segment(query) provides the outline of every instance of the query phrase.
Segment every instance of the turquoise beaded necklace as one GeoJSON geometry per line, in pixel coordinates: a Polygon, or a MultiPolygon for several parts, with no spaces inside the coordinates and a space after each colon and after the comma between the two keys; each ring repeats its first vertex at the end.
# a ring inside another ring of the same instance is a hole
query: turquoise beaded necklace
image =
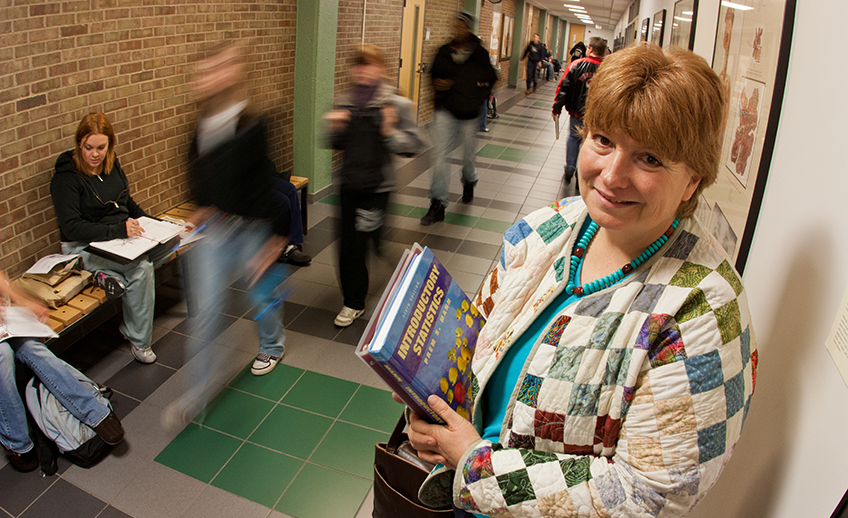
{"type": "Polygon", "coordinates": [[[587,295],[616,284],[650,258],[664,245],[674,232],[680,222],[679,218],[675,218],[668,230],[655,241],[646,248],[644,252],[614,272],[603,277],[581,286],[576,285],[577,279],[577,271],[581,267],[586,250],[599,228],[598,224],[591,220],[587,228],[577,241],[571,255],[569,281],[565,289],[566,294],[580,296],[587,295]]]}

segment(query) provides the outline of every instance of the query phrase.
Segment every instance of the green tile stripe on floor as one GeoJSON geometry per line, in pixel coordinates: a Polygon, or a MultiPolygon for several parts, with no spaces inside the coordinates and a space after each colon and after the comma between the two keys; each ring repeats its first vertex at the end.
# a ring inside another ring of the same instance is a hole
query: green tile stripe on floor
{"type": "Polygon", "coordinates": [[[242,497],[298,518],[315,518],[327,516],[353,517],[372,484],[374,444],[387,440],[401,413],[403,407],[392,400],[390,392],[286,365],[279,365],[273,372],[261,377],[251,376],[247,365],[199,415],[202,423],[192,422],[155,458],[157,462],[191,477],[242,497]],[[334,496],[328,499],[326,487],[333,487],[334,496]]]}
{"type": "MultiPolygon", "coordinates": [[[[513,222],[505,222],[491,219],[476,217],[458,213],[446,212],[445,217],[445,223],[461,226],[499,232],[503,232],[511,226],[513,222]]],[[[412,218],[419,219],[426,214],[427,209],[408,205],[391,203],[390,213],[412,218]]],[[[329,195],[321,200],[320,202],[337,205],[337,195],[329,195]],[[336,196],[336,200],[331,198],[336,196]]],[[[537,165],[538,158],[529,158],[525,155],[521,163],[532,165],[537,165]]],[[[526,150],[518,150],[526,153],[526,150]]]]}

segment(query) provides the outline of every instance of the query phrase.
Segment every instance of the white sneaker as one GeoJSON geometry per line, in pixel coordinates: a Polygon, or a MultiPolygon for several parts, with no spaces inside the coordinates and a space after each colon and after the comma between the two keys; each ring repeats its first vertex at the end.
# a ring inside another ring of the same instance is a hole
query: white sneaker
{"type": "Polygon", "coordinates": [[[251,374],[258,376],[266,374],[272,371],[276,366],[282,356],[278,357],[271,356],[265,353],[259,353],[256,358],[251,368],[251,374]]]}
{"type": "Polygon", "coordinates": [[[144,364],[150,364],[154,363],[157,359],[157,357],[150,347],[144,349],[131,345],[131,350],[132,354],[137,361],[144,364]]]}
{"type": "Polygon", "coordinates": [[[341,327],[346,327],[352,324],[353,321],[359,317],[364,313],[364,309],[356,310],[346,306],[344,306],[340,313],[336,317],[334,321],[334,325],[341,327]]]}

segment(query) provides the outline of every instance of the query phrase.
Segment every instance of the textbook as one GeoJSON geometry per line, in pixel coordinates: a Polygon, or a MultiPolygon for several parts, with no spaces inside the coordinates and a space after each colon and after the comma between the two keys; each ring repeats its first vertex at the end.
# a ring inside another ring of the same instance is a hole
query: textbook
{"type": "Polygon", "coordinates": [[[108,241],[91,242],[88,247],[94,253],[123,264],[130,262],[159,244],[164,243],[177,236],[185,230],[185,226],[144,216],[137,220],[144,230],[144,234],[138,237],[113,239],[108,241]]]}
{"type": "Polygon", "coordinates": [[[433,393],[442,398],[461,416],[470,420],[471,404],[471,360],[479,333],[485,323],[484,318],[428,247],[422,248],[416,243],[411,250],[405,251],[386,288],[356,350],[358,356],[369,365],[408,406],[420,416],[432,422],[445,423],[425,402],[433,393]]]}

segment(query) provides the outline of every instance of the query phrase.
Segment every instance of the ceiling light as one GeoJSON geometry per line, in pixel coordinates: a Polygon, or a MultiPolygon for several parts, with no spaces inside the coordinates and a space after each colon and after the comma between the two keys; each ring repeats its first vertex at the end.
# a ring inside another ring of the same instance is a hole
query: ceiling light
{"type": "Polygon", "coordinates": [[[691,23],[692,21],[692,19],[691,18],[679,17],[675,16],[674,19],[677,20],[684,22],[691,23]]]}
{"type": "Polygon", "coordinates": [[[682,14],[687,16],[691,16],[695,13],[692,11],[682,11],[682,14]]]}
{"type": "Polygon", "coordinates": [[[587,11],[583,8],[579,8],[571,7],[567,10],[574,12],[585,12],[587,11]]]}
{"type": "Polygon", "coordinates": [[[741,10],[751,10],[755,8],[753,7],[744,5],[731,2],[725,0],[721,0],[721,5],[729,8],[741,10]]]}

